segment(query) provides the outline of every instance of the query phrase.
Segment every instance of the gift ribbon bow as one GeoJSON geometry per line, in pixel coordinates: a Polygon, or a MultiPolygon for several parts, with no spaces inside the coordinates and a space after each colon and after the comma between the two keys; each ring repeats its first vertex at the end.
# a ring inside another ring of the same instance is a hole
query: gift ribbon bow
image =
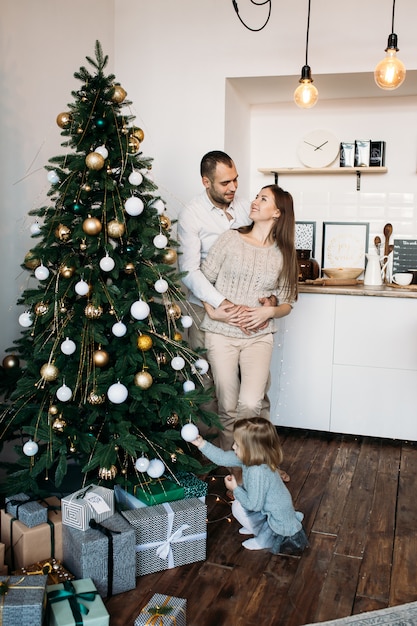
{"type": "Polygon", "coordinates": [[[112,530],[104,526],[100,523],[93,519],[90,519],[89,526],[93,529],[98,530],[106,536],[108,537],[108,581],[107,596],[110,597],[113,595],[113,584],[114,567],[114,563],[113,536],[115,534],[121,534],[121,531],[112,530]]]}
{"type": "Polygon", "coordinates": [[[47,593],[49,603],[51,604],[65,600],[69,601],[70,606],[75,622],[75,626],[83,626],[83,615],[88,615],[90,609],[78,600],[85,600],[83,601],[93,602],[98,593],[97,590],[82,592],[77,593],[73,584],[69,581],[65,581],[63,584],[64,589],[51,591],[47,593]]]}
{"type": "Polygon", "coordinates": [[[151,614],[151,618],[150,616],[145,623],[145,626],[164,626],[164,617],[167,617],[172,620],[173,625],[176,626],[176,617],[168,614],[173,611],[173,607],[169,606],[168,603],[171,600],[172,596],[167,596],[161,606],[157,605],[154,607],[146,607],[142,609],[141,614],[146,613],[151,614]]]}
{"type": "Polygon", "coordinates": [[[4,581],[0,581],[0,595],[1,599],[0,604],[0,626],[3,626],[3,610],[5,602],[6,595],[12,590],[19,589],[44,589],[45,587],[41,585],[22,585],[21,583],[25,580],[24,576],[17,581],[16,583],[12,584],[10,582],[10,576],[4,581]]]}
{"type": "Polygon", "coordinates": [[[168,531],[168,536],[166,540],[157,548],[156,552],[159,557],[164,560],[167,559],[169,553],[171,549],[171,543],[176,541],[182,537],[184,531],[191,527],[187,524],[182,524],[178,530],[171,534],[169,534],[172,528],[168,531]]]}

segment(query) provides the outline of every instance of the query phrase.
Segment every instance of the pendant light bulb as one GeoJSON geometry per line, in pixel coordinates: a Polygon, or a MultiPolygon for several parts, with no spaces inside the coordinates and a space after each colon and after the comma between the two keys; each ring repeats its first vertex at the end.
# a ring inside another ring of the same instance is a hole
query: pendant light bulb
{"type": "Polygon", "coordinates": [[[388,45],[385,50],[386,54],[385,58],[378,63],[374,71],[374,76],[376,84],[382,89],[387,90],[393,90],[399,87],[404,82],[406,74],[406,70],[404,65],[401,60],[397,58],[396,53],[398,52],[397,41],[397,35],[393,32],[388,39],[388,45]]]}
{"type": "Polygon", "coordinates": [[[311,76],[311,68],[306,64],[302,69],[301,77],[299,81],[299,85],[294,92],[294,100],[297,106],[301,108],[310,108],[314,106],[318,99],[318,90],[313,84],[313,80],[311,76]]]}

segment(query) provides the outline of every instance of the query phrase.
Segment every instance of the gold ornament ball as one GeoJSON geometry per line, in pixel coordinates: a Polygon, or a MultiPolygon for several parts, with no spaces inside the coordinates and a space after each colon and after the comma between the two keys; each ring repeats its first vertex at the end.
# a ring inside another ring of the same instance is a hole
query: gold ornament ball
{"type": "Polygon", "coordinates": [[[99,349],[93,353],[93,361],[96,366],[101,368],[107,366],[109,362],[109,355],[105,350],[99,349]]]}
{"type": "Polygon", "coordinates": [[[73,266],[69,266],[64,264],[60,266],[59,271],[60,275],[64,278],[70,278],[74,275],[75,271],[75,267],[73,266]]]}
{"type": "Polygon", "coordinates": [[[170,218],[166,215],[161,215],[159,218],[160,223],[162,228],[166,230],[168,230],[171,226],[171,222],[170,218]]]}
{"type": "Polygon", "coordinates": [[[95,391],[91,391],[87,398],[88,403],[92,405],[99,405],[104,403],[105,401],[105,397],[106,396],[97,394],[95,391]]]}
{"type": "Polygon", "coordinates": [[[70,112],[63,112],[57,115],[56,122],[59,127],[64,129],[65,128],[70,125],[70,124],[72,120],[72,116],[70,112]]]}
{"type": "Polygon", "coordinates": [[[142,334],[138,336],[137,342],[137,346],[140,350],[145,351],[147,351],[151,349],[153,345],[153,341],[151,337],[148,335],[142,334]]]}
{"type": "Polygon", "coordinates": [[[102,225],[99,219],[95,217],[89,216],[84,221],[82,225],[83,231],[87,234],[92,236],[97,235],[101,232],[102,228],[102,225]]]}
{"type": "Polygon", "coordinates": [[[112,93],[111,100],[115,103],[122,103],[125,99],[127,95],[127,93],[125,89],[120,85],[115,85],[112,93]]]}
{"type": "Polygon", "coordinates": [[[170,458],[172,463],[176,463],[177,461],[177,455],[175,453],[171,453],[170,458]]]}
{"type": "Polygon", "coordinates": [[[49,305],[43,302],[38,302],[34,307],[34,311],[37,316],[41,316],[45,315],[48,311],[49,309],[49,305]]]}
{"type": "Polygon", "coordinates": [[[34,253],[31,250],[25,255],[24,264],[28,269],[36,269],[41,263],[39,259],[35,257],[34,253]]]}
{"type": "Polygon", "coordinates": [[[129,274],[134,273],[135,269],[135,267],[134,263],[129,263],[125,266],[124,270],[126,274],[129,274]]]}
{"type": "Polygon", "coordinates": [[[166,353],[159,353],[156,358],[158,364],[161,365],[166,365],[168,361],[166,353]]]}
{"type": "Polygon", "coordinates": [[[51,415],[57,415],[58,413],[58,407],[55,405],[51,405],[49,408],[48,413],[51,415]]]}
{"type": "Polygon", "coordinates": [[[153,380],[152,376],[147,372],[143,370],[142,371],[135,374],[134,380],[134,384],[140,388],[145,390],[151,387],[153,380]]]}
{"type": "Polygon", "coordinates": [[[116,220],[112,220],[108,223],[107,227],[107,231],[109,236],[113,238],[117,238],[122,237],[125,231],[125,225],[122,223],[116,220]]]}
{"type": "Polygon", "coordinates": [[[62,432],[64,431],[67,424],[65,420],[60,416],[55,419],[52,424],[52,429],[57,432],[62,432]]]}
{"type": "Polygon", "coordinates": [[[169,248],[168,248],[164,250],[163,257],[162,256],[164,263],[165,263],[169,265],[175,264],[177,259],[177,254],[176,250],[169,248]]]}
{"type": "Polygon", "coordinates": [[[134,127],[131,133],[134,136],[141,142],[143,142],[144,138],[144,132],[141,128],[137,127],[134,127]]]}
{"type": "Polygon", "coordinates": [[[181,340],[182,342],[183,337],[181,333],[179,332],[175,332],[174,335],[174,341],[180,342],[181,340]]]}
{"type": "Polygon", "coordinates": [[[103,480],[112,480],[116,477],[117,473],[117,468],[113,465],[112,464],[110,468],[105,468],[103,467],[99,469],[98,474],[99,478],[103,480]]]}
{"type": "Polygon", "coordinates": [[[179,417],[177,413],[173,412],[167,419],[167,424],[173,426],[177,426],[179,422],[179,417]]]}
{"type": "Polygon", "coordinates": [[[59,224],[55,231],[55,235],[59,240],[64,242],[68,241],[71,235],[71,231],[70,231],[69,227],[63,224],[59,224]]]}
{"type": "Polygon", "coordinates": [[[128,150],[129,154],[134,155],[136,155],[140,150],[140,143],[139,139],[135,136],[134,135],[130,135],[128,139],[128,150]]]}
{"type": "Polygon", "coordinates": [[[11,369],[19,367],[20,362],[18,357],[15,355],[11,355],[7,356],[3,359],[2,364],[5,369],[11,369]]]}
{"type": "Polygon", "coordinates": [[[178,319],[180,318],[182,314],[181,309],[176,303],[170,303],[167,309],[168,316],[172,319],[178,319]]]}
{"type": "Polygon", "coordinates": [[[103,310],[101,306],[97,306],[91,303],[88,303],[85,308],[85,316],[90,319],[97,319],[102,316],[103,310]]]}
{"type": "Polygon", "coordinates": [[[40,368],[40,373],[43,379],[47,381],[52,381],[56,380],[59,374],[59,371],[57,367],[51,363],[46,363],[40,368]]]}
{"type": "Polygon", "coordinates": [[[88,169],[96,171],[100,170],[104,167],[105,161],[105,160],[102,155],[97,152],[91,152],[86,156],[85,161],[86,165],[88,169]]]}

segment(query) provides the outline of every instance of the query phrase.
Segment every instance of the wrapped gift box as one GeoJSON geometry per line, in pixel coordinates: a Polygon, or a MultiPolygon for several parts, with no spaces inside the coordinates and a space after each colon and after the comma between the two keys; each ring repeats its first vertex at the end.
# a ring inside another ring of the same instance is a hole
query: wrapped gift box
{"type": "Polygon", "coordinates": [[[91,519],[101,522],[114,514],[114,494],[112,490],[99,486],[93,485],[89,486],[61,499],[62,513],[62,524],[84,531],[89,528],[89,523],[91,519]]]}
{"type": "Polygon", "coordinates": [[[100,596],[91,579],[88,578],[83,580],[76,580],[49,586],[47,588],[48,607],[49,615],[48,626],[74,626],[81,623],[85,626],[109,626],[109,615],[100,596]],[[80,611],[80,605],[82,605],[87,609],[87,613],[80,611]]]}
{"type": "Polygon", "coordinates": [[[206,526],[207,508],[199,499],[191,498],[152,506],[125,511],[121,513],[135,529],[136,541],[136,572],[138,576],[160,571],[195,562],[206,560],[206,550],[207,528],[206,526]]]}
{"type": "Polygon", "coordinates": [[[137,508],[142,508],[146,506],[146,504],[137,499],[137,498],[125,490],[119,485],[115,484],[114,487],[114,493],[116,505],[118,511],[129,510],[137,508]]]}
{"type": "Polygon", "coordinates": [[[6,497],[5,502],[5,508],[7,512],[30,528],[47,522],[48,516],[48,511],[38,500],[24,493],[20,493],[10,497],[6,497]]]}
{"type": "Polygon", "coordinates": [[[48,511],[48,522],[34,527],[30,528],[3,510],[0,511],[1,541],[6,544],[5,561],[12,571],[24,567],[41,560],[51,558],[62,559],[62,517],[59,508],[60,502],[57,497],[46,498],[45,503],[51,507],[48,511]]]}
{"type": "Polygon", "coordinates": [[[45,601],[45,596],[47,577],[43,575],[35,576],[14,576],[0,577],[0,585],[3,589],[0,595],[1,601],[1,622],[2,626],[14,626],[18,625],[42,626],[44,617],[45,601]]]}
{"type": "Polygon", "coordinates": [[[130,590],[136,588],[135,545],[135,533],[130,524],[117,512],[111,517],[100,523],[104,532],[91,528],[85,531],[81,531],[67,526],[63,526],[63,537],[64,565],[78,578],[91,578],[96,586],[101,596],[104,597],[130,590]]]}
{"type": "Polygon", "coordinates": [[[134,496],[143,502],[148,505],[153,505],[178,500],[184,498],[184,488],[179,484],[169,479],[163,477],[159,479],[151,479],[140,484],[134,487],[134,496]]]}
{"type": "Polygon", "coordinates": [[[176,477],[184,489],[184,498],[188,498],[195,497],[201,499],[202,502],[205,503],[205,499],[207,495],[208,490],[208,486],[206,482],[198,478],[193,473],[184,471],[177,471],[176,477]]]}
{"type": "Polygon", "coordinates": [[[72,580],[76,577],[66,569],[58,559],[50,558],[38,562],[26,567],[24,567],[14,572],[13,575],[33,575],[40,574],[47,575],[47,585],[57,584],[68,580],[72,580]]]}
{"type": "Polygon", "coordinates": [[[161,626],[186,626],[186,599],[158,594],[154,594],[148,603],[141,612],[134,622],[134,626],[147,626],[151,624],[157,624],[161,626]]]}

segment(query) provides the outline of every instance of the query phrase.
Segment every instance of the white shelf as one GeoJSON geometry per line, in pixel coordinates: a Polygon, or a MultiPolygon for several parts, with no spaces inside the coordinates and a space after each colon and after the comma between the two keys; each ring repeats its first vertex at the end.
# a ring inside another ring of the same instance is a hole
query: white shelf
{"type": "Polygon", "coordinates": [[[258,171],[265,174],[302,175],[336,175],[340,174],[345,175],[360,174],[358,175],[367,174],[384,174],[388,171],[386,167],[370,167],[341,167],[335,168],[331,167],[325,168],[273,168],[275,167],[267,168],[259,168],[258,171]]]}

